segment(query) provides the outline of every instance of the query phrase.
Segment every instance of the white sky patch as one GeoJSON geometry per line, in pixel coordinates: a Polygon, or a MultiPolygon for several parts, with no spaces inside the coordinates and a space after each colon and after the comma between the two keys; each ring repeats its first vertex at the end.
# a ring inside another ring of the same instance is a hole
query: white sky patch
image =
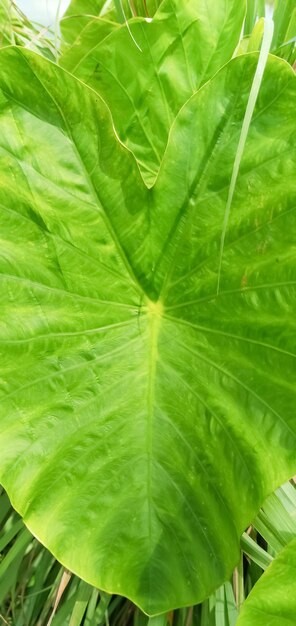
{"type": "MultiPolygon", "coordinates": [[[[55,23],[56,14],[58,9],[59,0],[16,0],[16,3],[27,17],[33,21],[39,22],[43,25],[47,26],[55,23]]],[[[61,4],[60,17],[64,13],[66,9],[69,4],[70,0],[62,0],[61,4]]]]}
{"type": "MultiPolygon", "coordinates": [[[[16,0],[16,2],[21,9],[31,20],[36,21],[42,24],[47,26],[55,23],[56,14],[58,7],[59,0],[16,0]]],[[[61,7],[60,16],[62,16],[69,4],[71,0],[62,0],[61,7]]],[[[266,12],[266,17],[272,17],[273,8],[267,3],[266,12]]],[[[146,21],[152,21],[151,18],[147,18],[146,21]]]]}

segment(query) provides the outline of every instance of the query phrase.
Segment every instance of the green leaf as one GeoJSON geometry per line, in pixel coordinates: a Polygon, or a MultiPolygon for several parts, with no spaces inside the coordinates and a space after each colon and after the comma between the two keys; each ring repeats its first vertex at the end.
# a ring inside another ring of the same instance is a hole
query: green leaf
{"type": "Polygon", "coordinates": [[[245,554],[261,568],[265,570],[272,561],[272,557],[255,542],[247,533],[243,533],[241,540],[241,547],[245,554]]]}
{"type": "Polygon", "coordinates": [[[79,42],[82,36],[85,41],[85,46],[90,46],[86,49],[91,49],[89,38],[88,29],[93,29],[93,25],[97,23],[96,33],[97,37],[96,44],[98,44],[105,35],[104,31],[101,31],[100,26],[105,27],[111,23],[115,29],[117,18],[117,13],[113,3],[103,0],[72,0],[66,12],[60,21],[60,26],[62,38],[62,49],[66,52],[68,47],[79,42]],[[106,24],[104,25],[105,20],[106,24]]]}
{"type": "Polygon", "coordinates": [[[279,489],[274,493],[270,495],[264,503],[258,515],[254,521],[254,526],[260,533],[275,553],[282,549],[288,543],[292,540],[296,533],[296,490],[290,483],[279,489]]]}
{"type": "Polygon", "coordinates": [[[244,35],[250,35],[255,27],[258,18],[265,17],[265,4],[264,0],[247,0],[247,8],[246,17],[244,25],[244,35]]]}
{"type": "Polygon", "coordinates": [[[245,10],[245,2],[234,0],[217,0],[209,10],[208,0],[180,2],[176,0],[164,0],[152,22],[137,18],[129,22],[129,29],[124,25],[102,40],[100,22],[93,22],[91,37],[96,45],[91,47],[87,29],[60,60],[61,65],[91,86],[102,96],[110,107],[116,128],[120,138],[135,154],[146,182],[150,184],[154,181],[162,159],[170,128],[178,112],[188,98],[232,57],[240,36],[245,10]]]}
{"type": "Polygon", "coordinates": [[[22,560],[27,549],[32,540],[31,535],[26,528],[23,528],[21,532],[17,537],[12,547],[0,563],[0,603],[2,603],[7,595],[11,587],[15,586],[17,581],[19,568],[20,568],[22,560]]]}
{"type": "MultiPolygon", "coordinates": [[[[62,49],[62,53],[60,61],[63,66],[72,70],[81,62],[81,55],[83,54],[80,43],[82,37],[85,50],[91,50],[101,41],[115,30],[119,28],[119,24],[99,17],[96,17],[88,21],[79,35],[77,41],[75,40],[72,45],[62,49]]],[[[69,25],[67,22],[67,28],[69,25]]]]}
{"type": "Polygon", "coordinates": [[[273,17],[275,26],[273,42],[273,46],[276,48],[282,45],[286,40],[286,34],[288,30],[291,17],[293,13],[296,8],[296,0],[286,0],[284,3],[280,0],[275,0],[274,16],[273,17]]]}
{"type": "Polygon", "coordinates": [[[272,563],[256,584],[247,599],[243,607],[238,620],[237,626],[275,626],[295,626],[296,604],[296,580],[295,576],[296,566],[296,538],[292,542],[287,545],[272,563]]]}
{"type": "Polygon", "coordinates": [[[167,616],[165,615],[158,615],[160,616],[152,617],[150,618],[148,622],[148,626],[167,626],[167,616]]]}
{"type": "Polygon", "coordinates": [[[225,599],[225,610],[227,618],[228,624],[230,626],[235,626],[237,618],[237,609],[234,596],[233,589],[233,588],[230,582],[226,582],[224,585],[225,599]]]}
{"type": "Polygon", "coordinates": [[[12,24],[12,20],[15,15],[15,11],[13,6],[11,0],[0,0],[0,46],[4,46],[9,45],[15,43],[14,34],[12,24]]]}
{"type": "Polygon", "coordinates": [[[219,296],[216,292],[221,232],[234,160],[259,55],[252,54],[234,59],[186,103],[175,122],[155,185],[148,190],[141,179],[135,159],[116,139],[108,109],[97,94],[55,65],[26,50],[7,48],[0,51],[1,257],[1,416],[1,481],[28,527],[66,567],[100,589],[129,597],[151,615],[199,602],[228,578],[239,557],[239,537],[270,492],[295,472],[295,306],[296,302],[295,229],[295,76],[289,65],[273,56],[268,62],[240,166],[225,240],[219,296]]]}
{"type": "MultiPolygon", "coordinates": [[[[280,35],[277,40],[277,46],[275,46],[275,54],[283,58],[293,65],[296,59],[296,2],[293,3],[294,8],[291,14],[287,14],[288,21],[284,24],[284,29],[287,27],[286,33],[280,35]]],[[[283,14],[279,12],[279,7],[276,13],[276,18],[280,18],[283,14]]]]}
{"type": "Polygon", "coordinates": [[[220,244],[218,277],[217,282],[217,294],[219,293],[220,287],[220,278],[223,259],[225,240],[234,195],[242,158],[245,148],[246,141],[248,137],[250,126],[261,85],[270,49],[274,27],[272,20],[266,20],[261,50],[258,59],[258,63],[250,91],[237,148],[234,161],[225,211],[220,244]]]}
{"type": "Polygon", "coordinates": [[[50,36],[46,37],[46,29],[40,30],[36,25],[35,27],[20,10],[12,0],[0,0],[0,47],[13,44],[26,47],[39,53],[51,60],[55,59],[53,41],[50,36]]]}
{"type": "Polygon", "coordinates": [[[205,623],[209,626],[214,623],[214,626],[235,626],[237,618],[237,608],[236,608],[232,585],[228,582],[216,590],[214,598],[214,612],[215,614],[214,621],[210,620],[205,623]]]}
{"type": "Polygon", "coordinates": [[[89,601],[93,591],[91,587],[82,581],[81,581],[79,585],[78,591],[76,595],[75,601],[75,605],[70,619],[69,626],[80,626],[83,622],[83,620],[87,607],[89,601]]]}
{"type": "Polygon", "coordinates": [[[265,18],[260,18],[256,23],[252,32],[249,36],[242,38],[238,47],[236,51],[236,56],[240,55],[245,54],[249,52],[255,52],[260,50],[264,31],[265,22],[265,18]]]}
{"type": "MultiPolygon", "coordinates": [[[[104,31],[100,27],[104,28],[104,22],[106,22],[105,26],[112,23],[114,28],[125,21],[120,6],[118,11],[118,2],[105,0],[72,0],[60,23],[62,38],[62,48],[65,52],[68,46],[77,45],[81,52],[81,39],[83,42],[83,49],[89,51],[103,39],[105,35],[104,31]],[[89,32],[93,32],[96,24],[96,39],[94,38],[92,46],[89,37],[89,32]]],[[[131,17],[134,12],[137,16],[152,17],[161,3],[160,0],[132,0],[132,2],[123,2],[123,6],[127,16],[131,17]]]]}

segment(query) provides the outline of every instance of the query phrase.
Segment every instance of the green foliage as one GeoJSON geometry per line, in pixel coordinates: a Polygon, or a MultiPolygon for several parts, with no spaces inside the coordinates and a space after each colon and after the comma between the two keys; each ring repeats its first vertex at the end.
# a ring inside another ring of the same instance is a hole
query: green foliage
{"type": "Polygon", "coordinates": [[[244,606],[237,622],[237,626],[275,626],[295,626],[296,604],[296,582],[295,578],[296,564],[296,537],[280,553],[254,587],[244,606]]]}
{"type": "Polygon", "coordinates": [[[162,160],[171,126],[181,107],[196,90],[215,74],[220,67],[230,60],[238,42],[244,17],[245,4],[236,0],[218,0],[209,13],[207,0],[191,0],[181,3],[177,0],[165,0],[151,23],[143,19],[131,20],[129,31],[125,25],[118,29],[108,22],[100,20],[93,21],[84,30],[71,48],[66,50],[60,60],[60,64],[96,90],[108,104],[120,139],[134,152],[145,180],[149,185],[154,182],[162,160]],[[141,50],[136,47],[135,42],[140,46],[141,50]]]}
{"type": "Polygon", "coordinates": [[[110,1],[100,0],[72,0],[60,23],[63,40],[62,49],[66,52],[68,47],[73,45],[81,51],[80,41],[85,51],[89,51],[98,44],[107,34],[107,27],[111,30],[125,22],[127,18],[139,16],[152,18],[161,3],[160,0],[114,0],[110,1]]]}
{"type": "Polygon", "coordinates": [[[286,241],[294,227],[293,181],[294,163],[292,159],[295,81],[291,70],[275,58],[269,62],[236,185],[235,208],[229,222],[222,266],[221,291],[217,297],[217,252],[234,155],[257,59],[252,56],[236,58],[185,105],[175,122],[156,185],[148,190],[139,176],[134,158],[117,143],[106,107],[92,91],[58,67],[27,51],[3,50],[0,80],[3,97],[1,121],[3,233],[2,282],[6,303],[2,330],[4,395],[2,400],[1,479],[26,523],[63,563],[99,588],[129,596],[151,614],[202,600],[229,575],[238,557],[238,537],[258,509],[264,496],[295,469],[294,389],[286,384],[288,372],[294,368],[293,325],[294,263],[286,241]],[[286,171],[285,188],[281,184],[279,161],[286,171]],[[26,149],[19,133],[29,141],[26,149]],[[11,171],[17,178],[12,189],[11,171]],[[224,540],[217,540],[222,527],[224,540]]]}
{"type": "Polygon", "coordinates": [[[274,18],[275,26],[274,39],[273,43],[275,48],[281,46],[292,37],[296,35],[296,30],[288,32],[290,27],[291,29],[291,24],[294,24],[295,29],[295,20],[296,4],[296,0],[286,0],[284,4],[280,0],[276,0],[274,10],[274,18]]]}
{"type": "MultiPolygon", "coordinates": [[[[278,56],[283,58],[292,65],[296,62],[296,0],[288,0],[284,2],[281,0],[276,0],[273,9],[274,33],[272,45],[272,52],[278,56]]],[[[251,51],[259,50],[261,44],[265,11],[265,3],[260,0],[247,0],[247,14],[244,27],[245,38],[240,42],[239,53],[243,53],[251,51]]]]}
{"type": "Polygon", "coordinates": [[[244,24],[244,35],[250,35],[256,23],[257,19],[265,16],[265,0],[247,0],[247,7],[246,16],[244,24]]]}
{"type": "MultiPolygon", "coordinates": [[[[100,24],[104,29],[113,24],[114,28],[117,21],[117,13],[113,2],[111,3],[100,0],[72,0],[68,8],[60,22],[60,26],[63,39],[63,48],[66,50],[68,46],[78,43],[81,37],[85,38],[88,42],[88,32],[96,29],[96,44],[105,36],[100,33],[100,24]]],[[[91,40],[87,49],[90,50],[92,46],[91,40]]]]}
{"type": "Polygon", "coordinates": [[[50,32],[45,29],[31,23],[15,4],[12,0],[0,0],[0,47],[10,45],[16,45],[23,46],[35,51],[40,54],[51,60],[55,59],[54,47],[50,32]]]}
{"type": "MultiPolygon", "coordinates": [[[[109,623],[109,607],[120,611],[134,626],[146,626],[148,619],[129,602],[108,594],[126,595],[151,615],[150,625],[192,626],[232,626],[246,594],[282,546],[295,534],[287,503],[294,507],[294,489],[269,497],[253,526],[268,543],[269,553],[257,544],[256,531],[243,535],[242,546],[254,562],[246,578],[239,548],[240,535],[256,516],[264,497],[295,472],[295,251],[290,238],[295,228],[295,74],[282,59],[270,58],[257,99],[253,77],[259,74],[257,54],[240,55],[231,60],[238,43],[245,9],[243,1],[219,0],[209,14],[207,2],[147,3],[141,14],[156,12],[152,22],[141,15],[136,4],[73,1],[62,23],[64,41],[59,66],[24,48],[26,41],[0,51],[1,256],[1,481],[28,527],[61,562],[85,580],[69,577],[11,513],[5,495],[0,598],[8,618],[40,626],[49,620],[54,626],[109,623]],[[16,611],[5,599],[17,589],[16,611]],[[205,601],[189,610],[167,611],[205,601]],[[18,586],[24,570],[28,573],[23,589],[18,586]],[[229,582],[233,567],[237,565],[233,586],[229,582]]],[[[261,3],[248,4],[247,52],[260,48],[264,20],[254,26],[261,3]]],[[[276,7],[276,47],[294,26],[276,7]]],[[[3,39],[14,37],[15,26],[12,19],[2,28],[3,39]]]]}
{"type": "MultiPolygon", "coordinates": [[[[16,626],[48,626],[48,620],[52,616],[52,626],[68,626],[71,622],[78,626],[148,626],[148,618],[128,601],[116,596],[109,596],[94,589],[83,583],[77,577],[68,574],[38,542],[27,534],[24,551],[21,537],[24,532],[23,523],[11,507],[6,495],[0,494],[0,549],[2,564],[2,584],[0,584],[0,617],[4,624],[16,626]],[[83,607],[85,612],[81,618],[83,607]]],[[[235,571],[233,583],[228,582],[219,589],[200,605],[183,609],[161,616],[160,623],[166,626],[235,626],[237,618],[237,586],[238,577],[235,571]]],[[[280,519],[285,528],[295,521],[296,505],[296,490],[289,482],[268,498],[254,523],[256,527],[262,514],[268,527],[270,538],[280,535],[280,519]]],[[[268,543],[263,550],[256,541],[264,541],[256,532],[255,526],[251,532],[252,537],[246,533],[241,545],[245,553],[243,581],[244,593],[248,593],[262,573],[273,559],[265,549],[271,550],[268,543]],[[256,564],[258,557],[261,562],[262,570],[256,564]]],[[[159,618],[151,618],[149,624],[155,626],[159,618]]],[[[288,598],[287,606],[291,605],[291,598],[288,598]]],[[[246,615],[243,608],[242,616],[246,615]]]]}

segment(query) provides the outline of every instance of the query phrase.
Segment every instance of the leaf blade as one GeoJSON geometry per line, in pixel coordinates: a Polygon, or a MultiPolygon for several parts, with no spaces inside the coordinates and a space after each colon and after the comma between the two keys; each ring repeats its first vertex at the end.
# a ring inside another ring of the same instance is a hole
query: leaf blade
{"type": "Polygon", "coordinates": [[[295,77],[285,63],[270,58],[248,138],[237,188],[237,211],[230,225],[223,289],[217,298],[213,289],[217,275],[217,253],[223,204],[249,90],[257,62],[256,54],[234,60],[190,100],[177,119],[156,185],[150,191],[143,185],[133,157],[114,138],[109,113],[97,94],[62,70],[31,53],[12,49],[1,52],[1,169],[2,234],[1,284],[5,326],[1,331],[3,392],[1,427],[1,478],[29,528],[72,570],[105,591],[126,594],[152,615],[201,600],[228,577],[239,555],[239,536],[269,492],[295,470],[295,389],[290,383],[295,361],[295,277],[290,236],[294,222],[294,162],[291,156],[295,77]],[[256,153],[256,197],[245,193],[249,167],[256,153]],[[171,233],[173,228],[178,236],[200,244],[176,249],[171,233]],[[204,167],[204,189],[199,185],[199,196],[189,195],[199,181],[200,162],[204,167]],[[285,165],[289,191],[282,187],[278,160],[285,165]],[[276,160],[272,185],[265,186],[271,158],[276,160]],[[255,250],[263,235],[272,241],[267,250],[255,250]],[[247,268],[250,274],[250,286],[241,285],[241,272],[247,268]],[[205,262],[205,273],[194,271],[199,261],[205,262]],[[277,205],[272,216],[268,214],[272,196],[277,205]],[[184,196],[190,210],[183,220],[184,196]],[[212,215],[211,229],[200,227],[212,215]],[[274,258],[280,254],[280,267],[274,271],[274,258]],[[224,162],[224,172],[217,173],[217,163],[224,162]],[[11,182],[17,177],[18,197],[11,182]],[[195,136],[205,137],[197,146],[195,136]],[[263,224],[254,224],[254,214],[263,224]],[[275,382],[280,392],[274,398],[275,382]],[[224,541],[219,540],[222,523],[224,541]]]}

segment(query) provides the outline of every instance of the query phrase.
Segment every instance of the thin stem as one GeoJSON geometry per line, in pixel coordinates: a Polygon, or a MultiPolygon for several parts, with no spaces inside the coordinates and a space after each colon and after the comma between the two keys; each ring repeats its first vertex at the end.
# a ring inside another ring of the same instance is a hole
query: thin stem
{"type": "Polygon", "coordinates": [[[136,46],[141,53],[143,51],[135,39],[131,31],[126,14],[124,8],[122,0],[117,0],[119,3],[120,9],[122,13],[124,20],[126,26],[131,38],[136,46]]]}
{"type": "Polygon", "coordinates": [[[59,24],[59,20],[61,8],[62,0],[59,0],[57,9],[56,13],[55,22],[54,41],[54,45],[56,57],[56,62],[58,62],[58,58],[59,54],[58,49],[58,44],[59,24]]]}
{"type": "Polygon", "coordinates": [[[217,295],[219,294],[220,288],[221,271],[224,249],[226,233],[234,194],[242,158],[249,130],[258,95],[260,88],[272,41],[274,29],[274,24],[272,20],[266,19],[261,50],[248,101],[238,145],[236,152],[225,211],[220,244],[220,249],[217,284],[217,295]]]}

